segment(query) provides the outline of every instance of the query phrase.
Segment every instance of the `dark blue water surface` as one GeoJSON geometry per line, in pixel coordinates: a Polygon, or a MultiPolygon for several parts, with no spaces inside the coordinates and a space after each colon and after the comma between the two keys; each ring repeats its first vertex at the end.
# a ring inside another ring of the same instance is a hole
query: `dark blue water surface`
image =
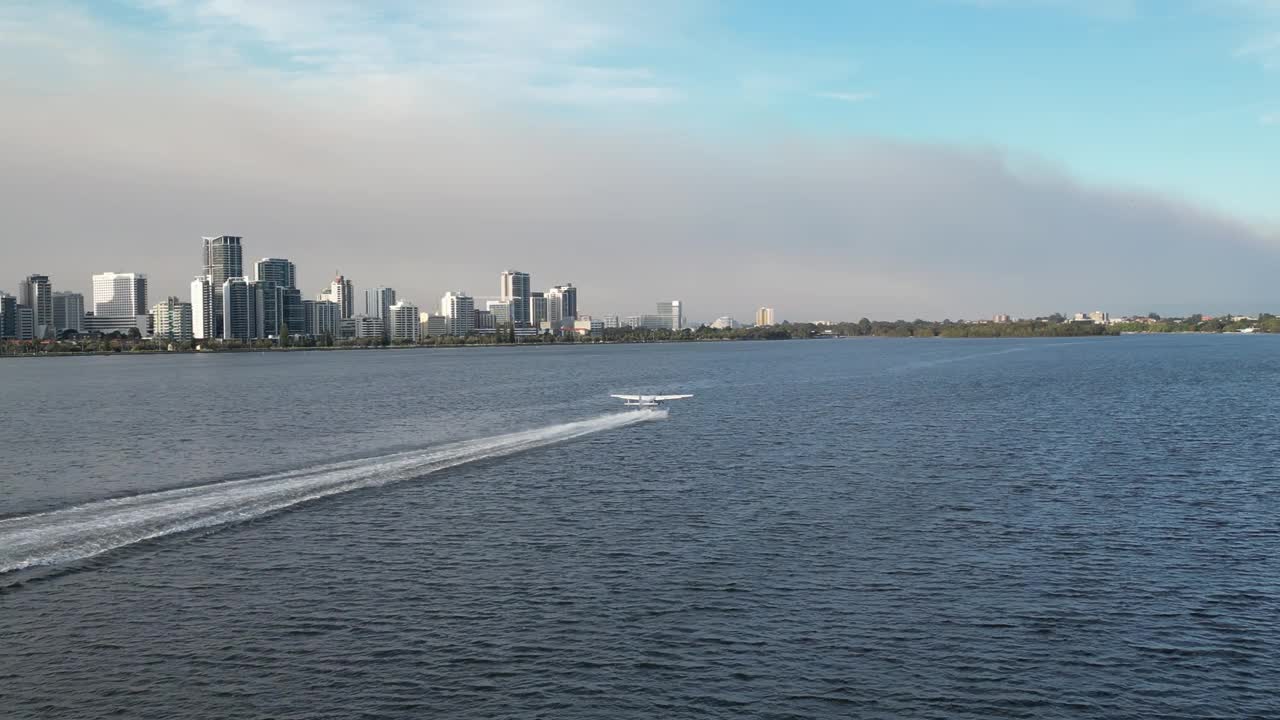
{"type": "Polygon", "coordinates": [[[1280,337],[1177,336],[1058,340],[876,340],[9,360],[0,363],[0,562],[16,569],[0,574],[0,716],[7,718],[416,718],[420,717],[679,718],[798,717],[973,718],[1278,717],[1280,706],[1280,337]],[[610,391],[695,392],[666,417],[618,426],[610,391]]]}

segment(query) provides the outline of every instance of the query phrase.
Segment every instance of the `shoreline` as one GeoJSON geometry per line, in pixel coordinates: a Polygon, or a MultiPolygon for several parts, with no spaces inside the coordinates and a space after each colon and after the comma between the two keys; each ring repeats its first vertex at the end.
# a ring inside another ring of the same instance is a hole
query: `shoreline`
{"type": "Polygon", "coordinates": [[[1115,334],[1076,336],[1065,335],[1005,336],[956,336],[938,335],[930,337],[878,335],[858,335],[774,338],[694,338],[681,340],[661,339],[639,341],[613,340],[544,343],[539,342],[388,345],[245,348],[227,348],[211,350],[179,349],[172,350],[144,349],[97,350],[78,352],[29,352],[10,354],[0,353],[0,360],[11,359],[128,356],[245,354],[249,353],[272,354],[309,352],[446,350],[503,348],[581,347],[639,345],[763,342],[822,340],[982,340],[987,341],[1010,340],[1049,340],[1080,337],[1117,338],[1128,336],[1167,336],[1175,335],[1228,336],[1269,335],[1273,333],[1208,332],[1186,331],[1161,332],[1157,331],[1127,331],[1115,334]]]}

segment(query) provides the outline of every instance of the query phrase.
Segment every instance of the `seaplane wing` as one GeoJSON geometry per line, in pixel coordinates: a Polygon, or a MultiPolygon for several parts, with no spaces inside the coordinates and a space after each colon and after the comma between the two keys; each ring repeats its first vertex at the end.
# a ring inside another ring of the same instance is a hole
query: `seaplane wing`
{"type": "Polygon", "coordinates": [[[611,397],[624,400],[624,405],[628,406],[648,408],[655,408],[661,406],[665,401],[684,399],[694,397],[690,394],[670,395],[635,395],[613,394],[611,397]]]}

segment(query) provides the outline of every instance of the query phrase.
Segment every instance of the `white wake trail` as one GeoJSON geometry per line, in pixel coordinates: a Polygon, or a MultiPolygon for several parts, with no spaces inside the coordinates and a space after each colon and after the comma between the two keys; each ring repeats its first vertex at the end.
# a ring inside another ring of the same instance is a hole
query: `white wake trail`
{"type": "Polygon", "coordinates": [[[308,501],[356,489],[377,486],[424,475],[471,462],[503,456],[649,420],[666,418],[666,410],[648,410],[615,414],[475,440],[453,443],[436,448],[336,463],[256,477],[95,502],[54,511],[0,520],[0,573],[79,560],[125,546],[171,534],[247,520],[308,501]]]}

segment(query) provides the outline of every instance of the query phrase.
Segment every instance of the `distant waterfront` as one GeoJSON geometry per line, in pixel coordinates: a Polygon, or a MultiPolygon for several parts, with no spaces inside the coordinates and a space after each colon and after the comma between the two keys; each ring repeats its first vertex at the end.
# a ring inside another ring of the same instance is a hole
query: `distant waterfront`
{"type": "Polygon", "coordinates": [[[1127,334],[1163,334],[1182,333],[1213,334],[1251,332],[1262,334],[1280,333],[1280,317],[1264,314],[1255,319],[1210,318],[1164,319],[1102,323],[1072,321],[1055,317],[1004,322],[926,321],[870,321],[830,323],[789,323],[739,328],[713,328],[705,326],[677,331],[630,328],[608,328],[600,336],[542,335],[511,340],[494,335],[448,336],[421,339],[416,342],[389,342],[379,338],[344,339],[327,341],[310,338],[297,338],[282,345],[279,340],[235,341],[192,341],[173,344],[162,339],[118,336],[56,341],[10,341],[0,344],[0,356],[56,356],[289,351],[582,345],[850,338],[858,337],[973,338],[1097,337],[1127,334]]]}

